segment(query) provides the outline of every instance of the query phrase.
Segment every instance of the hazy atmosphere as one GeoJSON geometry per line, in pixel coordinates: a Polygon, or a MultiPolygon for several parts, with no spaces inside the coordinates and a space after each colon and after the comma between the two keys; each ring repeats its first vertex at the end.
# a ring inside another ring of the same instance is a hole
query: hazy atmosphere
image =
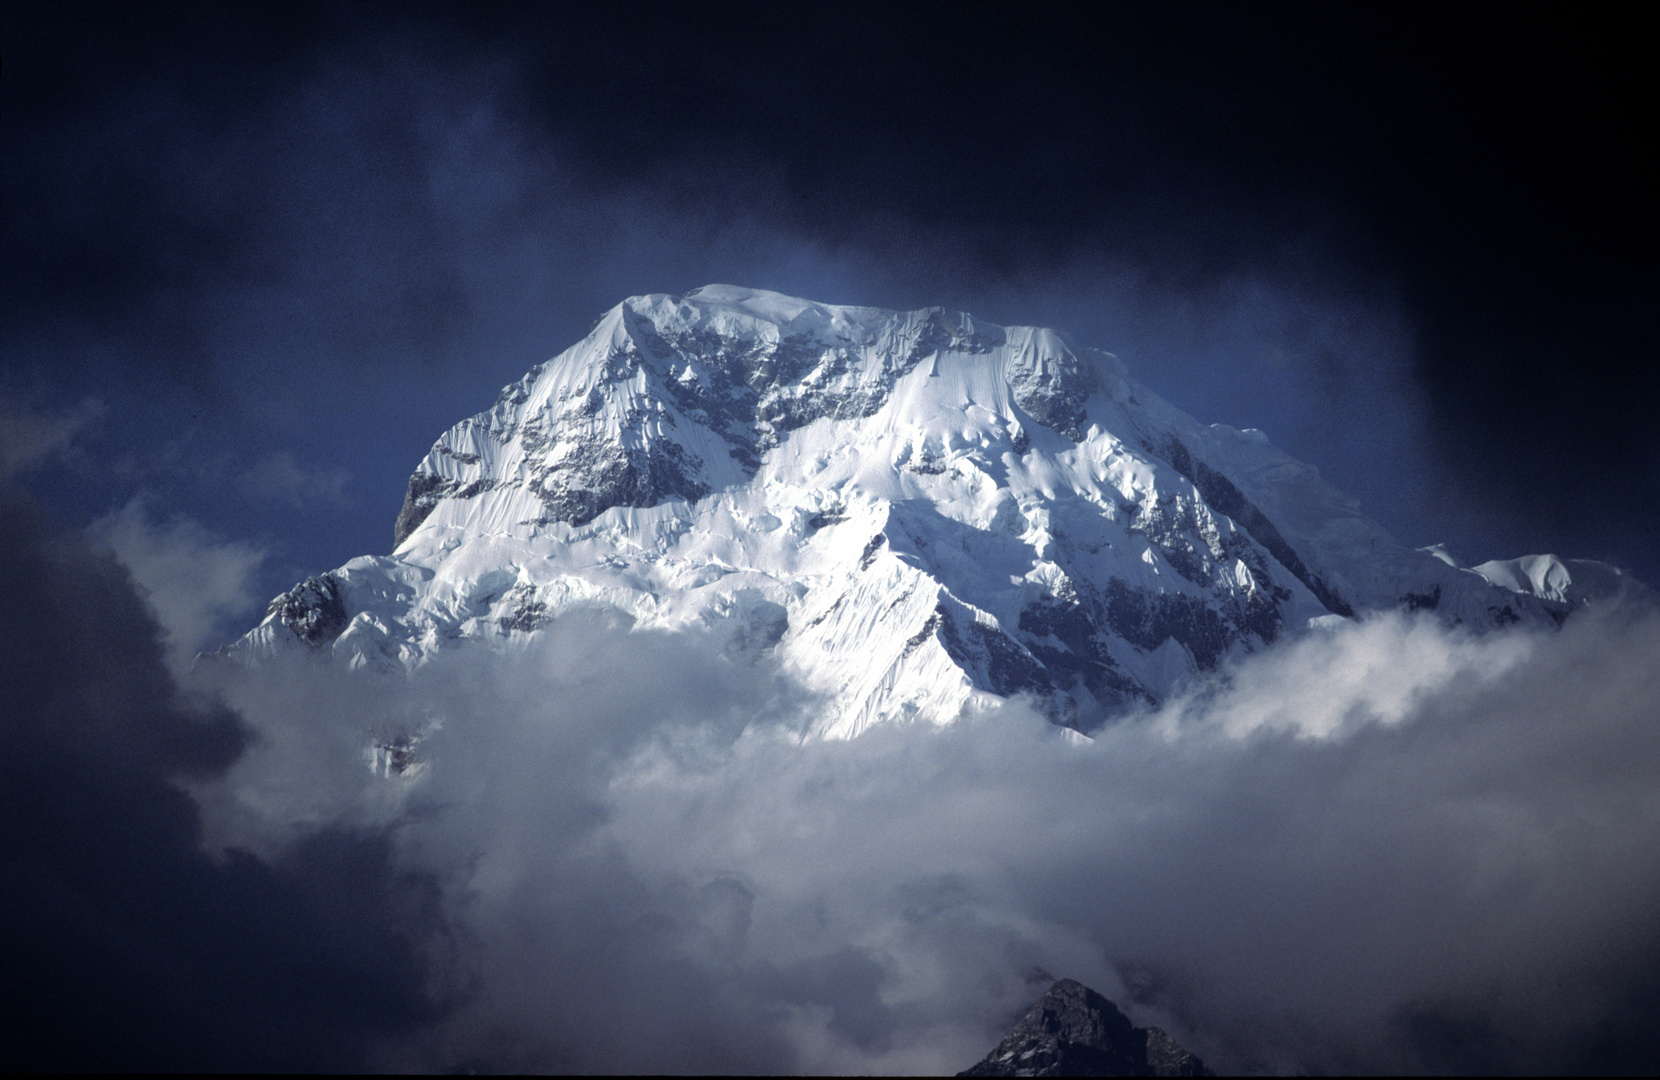
{"type": "Polygon", "coordinates": [[[455,652],[401,680],[298,663],[247,670],[191,662],[258,624],[272,595],[355,556],[387,553],[410,471],[436,438],[629,296],[731,282],[839,304],[960,309],[997,324],[1049,326],[1120,357],[1134,376],[1200,420],[1262,429],[1410,547],[1444,542],[1465,564],[1542,552],[1603,560],[1660,583],[1660,399],[1646,377],[1656,332],[1641,36],[1613,20],[1497,28],[1484,16],[1193,7],[951,21],[875,8],[634,7],[617,15],[423,5],[219,9],[9,5],[3,17],[5,311],[0,326],[0,479],[13,600],[4,606],[3,801],[17,1067],[947,1073],[974,1063],[1055,976],[1084,981],[1227,1071],[1651,1072],[1660,994],[1660,615],[1641,597],[1579,613],[1560,630],[1470,634],[1417,615],[1387,614],[1290,641],[1080,743],[1019,703],[949,729],[890,727],[847,741],[802,740],[818,703],[773,664],[726,664],[712,641],[565,619],[517,653],[455,652]],[[442,717],[425,775],[393,782],[362,767],[362,734],[442,717]]]}

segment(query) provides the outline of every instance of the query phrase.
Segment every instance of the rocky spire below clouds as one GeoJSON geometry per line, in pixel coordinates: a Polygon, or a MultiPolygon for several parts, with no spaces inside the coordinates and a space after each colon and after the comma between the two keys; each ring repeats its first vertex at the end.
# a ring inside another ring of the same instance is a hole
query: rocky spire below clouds
{"type": "Polygon", "coordinates": [[[1197,1056],[1183,1048],[1161,1028],[1136,1028],[1110,1000],[1069,978],[1057,981],[985,1058],[958,1076],[1140,1076],[1184,1077],[1214,1075],[1197,1056]]]}

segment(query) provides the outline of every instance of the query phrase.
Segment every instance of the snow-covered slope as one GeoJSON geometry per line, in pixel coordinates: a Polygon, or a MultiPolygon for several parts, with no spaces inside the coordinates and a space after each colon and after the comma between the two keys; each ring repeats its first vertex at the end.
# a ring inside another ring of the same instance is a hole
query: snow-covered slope
{"type": "Polygon", "coordinates": [[[390,556],[363,556],[273,600],[268,618],[229,650],[250,661],[283,649],[311,649],[352,665],[411,669],[445,648],[510,644],[575,609],[604,609],[637,627],[708,627],[738,663],[769,652],[831,704],[818,733],[849,737],[873,723],[912,718],[943,724],[997,698],[1028,693],[1057,721],[1086,730],[1132,705],[1159,701],[1196,673],[1324,618],[1392,607],[1431,608],[1472,626],[1558,619],[1568,606],[1560,592],[1518,586],[1489,563],[1473,572],[1396,542],[1309,467],[1276,450],[1259,431],[1201,425],[1132,379],[1111,354],[1075,347],[1054,330],[996,326],[941,309],[901,312],[824,305],[758,290],[712,285],[685,295],[632,297],[607,313],[586,338],[504,390],[493,407],[445,432],[412,475],[390,556]]]}

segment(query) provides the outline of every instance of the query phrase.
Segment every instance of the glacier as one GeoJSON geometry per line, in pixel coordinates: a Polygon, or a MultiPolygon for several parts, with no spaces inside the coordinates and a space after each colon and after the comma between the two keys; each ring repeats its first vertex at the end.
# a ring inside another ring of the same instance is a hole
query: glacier
{"type": "Polygon", "coordinates": [[[682,295],[634,296],[608,311],[585,338],[504,389],[492,407],[446,431],[412,473],[389,555],[365,556],[300,583],[273,601],[263,622],[221,653],[246,664],[297,651],[355,668],[411,672],[445,649],[521,647],[564,614],[596,613],[623,626],[710,634],[730,663],[774,662],[825,702],[810,735],[845,739],[881,722],[949,723],[1017,696],[1079,733],[1165,700],[1205,672],[1321,623],[1392,609],[1424,610],[1476,630],[1511,624],[1556,625],[1589,596],[1618,586],[1616,569],[1543,555],[1465,568],[1442,549],[1409,549],[1361,514],[1357,504],[1255,430],[1201,424],[1134,379],[1113,354],[1076,345],[1056,330],[992,324],[938,307],[906,312],[823,304],[757,289],[712,285],[682,295]]]}

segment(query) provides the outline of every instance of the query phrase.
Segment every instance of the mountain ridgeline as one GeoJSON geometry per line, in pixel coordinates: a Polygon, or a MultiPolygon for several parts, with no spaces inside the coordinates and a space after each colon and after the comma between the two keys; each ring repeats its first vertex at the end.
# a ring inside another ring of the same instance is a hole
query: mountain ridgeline
{"type": "Polygon", "coordinates": [[[1045,329],[997,326],[941,308],[904,312],[821,304],[758,290],[712,285],[681,296],[635,296],[606,313],[588,336],[502,391],[492,407],[446,431],[411,475],[389,555],[360,557],[275,599],[264,622],[228,650],[249,661],[295,648],[386,671],[415,668],[441,650],[507,643],[576,610],[605,609],[628,625],[711,633],[735,664],[770,657],[828,703],[814,733],[839,738],[894,720],[945,723],[1020,694],[1056,722],[1084,732],[1130,710],[1159,703],[1198,674],[1325,621],[1391,609],[1428,610],[1470,627],[1559,623],[1586,592],[1618,584],[1612,568],[1540,556],[1464,569],[1438,551],[1408,549],[1360,514],[1354,503],[1255,431],[1200,424],[1133,379],[1117,359],[1045,329]]]}

